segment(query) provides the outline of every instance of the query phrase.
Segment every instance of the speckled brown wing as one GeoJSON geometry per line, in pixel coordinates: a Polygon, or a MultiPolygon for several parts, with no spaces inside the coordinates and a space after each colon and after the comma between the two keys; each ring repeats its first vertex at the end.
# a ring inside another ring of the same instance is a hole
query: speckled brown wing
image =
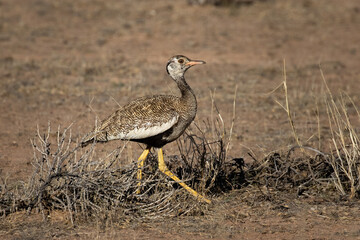
{"type": "Polygon", "coordinates": [[[146,98],[140,98],[130,103],[119,109],[107,118],[101,122],[101,124],[86,136],[82,142],[82,146],[89,144],[95,140],[101,142],[106,142],[110,140],[121,139],[133,140],[147,138],[162,133],[169,129],[177,123],[179,115],[175,109],[180,99],[174,96],[162,95],[158,95],[146,98]]]}

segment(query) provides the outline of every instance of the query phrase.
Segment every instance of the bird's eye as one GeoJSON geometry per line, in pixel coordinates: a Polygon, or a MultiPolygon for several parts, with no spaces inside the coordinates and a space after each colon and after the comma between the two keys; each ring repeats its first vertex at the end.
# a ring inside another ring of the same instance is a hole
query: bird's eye
{"type": "Polygon", "coordinates": [[[179,59],[178,62],[179,63],[181,64],[185,62],[184,61],[183,59],[179,59]]]}

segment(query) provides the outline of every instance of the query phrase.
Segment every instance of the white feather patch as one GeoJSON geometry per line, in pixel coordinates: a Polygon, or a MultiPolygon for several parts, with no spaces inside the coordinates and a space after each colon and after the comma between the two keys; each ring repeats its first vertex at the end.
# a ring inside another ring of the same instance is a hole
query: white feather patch
{"type": "Polygon", "coordinates": [[[135,128],[126,133],[121,133],[116,136],[108,136],[108,140],[121,139],[127,140],[134,139],[141,139],[151,137],[159,134],[166,131],[172,127],[177,121],[178,120],[178,116],[176,116],[169,121],[167,122],[157,124],[159,125],[154,125],[154,123],[149,122],[139,128],[140,127],[135,127],[135,128]]]}

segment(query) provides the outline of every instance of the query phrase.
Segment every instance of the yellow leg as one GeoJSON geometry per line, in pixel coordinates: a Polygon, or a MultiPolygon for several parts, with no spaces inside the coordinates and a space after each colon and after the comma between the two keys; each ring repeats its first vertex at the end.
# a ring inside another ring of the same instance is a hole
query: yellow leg
{"type": "Polygon", "coordinates": [[[139,182],[138,183],[138,188],[136,192],[138,194],[140,194],[140,190],[142,175],[142,170],[144,163],[145,160],[148,154],[149,154],[150,148],[146,148],[140,156],[138,160],[138,167],[137,178],[139,182]]]}
{"type": "Polygon", "coordinates": [[[203,201],[210,204],[212,202],[203,196],[198,193],[194,190],[184,183],[169,170],[165,164],[163,156],[162,148],[161,147],[158,151],[158,160],[159,170],[174,180],[189,192],[194,196],[201,201],[203,201]]]}

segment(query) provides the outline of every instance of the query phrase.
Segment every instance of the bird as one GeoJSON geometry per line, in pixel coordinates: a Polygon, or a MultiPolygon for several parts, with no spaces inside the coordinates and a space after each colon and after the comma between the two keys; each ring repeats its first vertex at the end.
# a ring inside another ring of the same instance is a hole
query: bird
{"type": "MultiPolygon", "coordinates": [[[[81,143],[82,147],[95,142],[107,142],[113,140],[127,140],[145,144],[146,146],[144,150],[138,159],[137,166],[138,167],[137,178],[139,181],[138,186],[140,189],[142,174],[142,166],[152,147],[158,150],[158,169],[172,179],[193,195],[197,199],[202,202],[211,203],[211,201],[197,192],[182,181],[169,170],[165,164],[162,150],[163,146],[175,140],[180,137],[195,118],[197,110],[197,102],[196,97],[193,91],[186,81],[184,76],[187,70],[193,66],[207,63],[205,61],[199,60],[191,60],[187,57],[182,55],[175,55],[168,60],[166,67],[166,72],[175,82],[182,96],[166,95],[155,95],[148,97],[142,97],[132,101],[117,110],[102,121],[100,125],[96,127],[84,137],[81,143]]],[[[141,193],[138,188],[137,193],[141,193]]]]}

